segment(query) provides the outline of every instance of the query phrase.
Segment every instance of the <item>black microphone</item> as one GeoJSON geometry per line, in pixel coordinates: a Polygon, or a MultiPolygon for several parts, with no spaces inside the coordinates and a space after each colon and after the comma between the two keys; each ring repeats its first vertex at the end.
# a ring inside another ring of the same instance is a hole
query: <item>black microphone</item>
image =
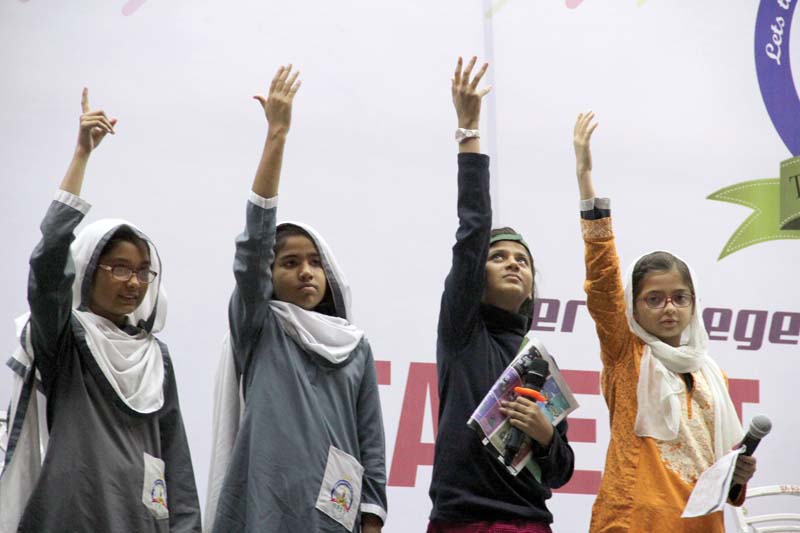
{"type": "MultiPolygon", "coordinates": [[[[534,357],[529,353],[522,357],[515,367],[522,377],[522,387],[530,389],[540,392],[550,372],[548,363],[540,357],[534,357]]],[[[506,437],[505,450],[503,457],[505,465],[509,466],[518,453],[527,435],[520,429],[512,427],[509,431],[506,437]]],[[[533,346],[532,351],[538,355],[538,350],[533,346]]]]}
{"type": "MultiPolygon", "coordinates": [[[[752,455],[760,442],[771,430],[772,424],[769,418],[764,415],[756,415],[752,420],[748,431],[741,442],[741,447],[746,448],[742,454],[748,456],[752,455]]],[[[729,492],[729,499],[734,502],[739,496],[743,486],[739,484],[733,484],[729,492]]]]}

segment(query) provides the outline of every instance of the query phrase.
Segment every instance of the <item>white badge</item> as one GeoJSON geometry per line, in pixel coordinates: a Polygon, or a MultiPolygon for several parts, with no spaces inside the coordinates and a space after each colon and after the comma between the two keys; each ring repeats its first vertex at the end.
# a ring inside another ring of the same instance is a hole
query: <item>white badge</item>
{"type": "Polygon", "coordinates": [[[352,531],[358,515],[361,495],[362,479],[364,469],[355,458],[334,446],[330,446],[327,463],[318,499],[315,507],[344,526],[348,531],[352,531]]]}
{"type": "Polygon", "coordinates": [[[142,502],[156,519],[164,519],[169,517],[169,513],[167,503],[167,489],[164,472],[165,470],[165,464],[163,460],[150,455],[143,452],[144,466],[144,478],[143,485],[142,502]]]}

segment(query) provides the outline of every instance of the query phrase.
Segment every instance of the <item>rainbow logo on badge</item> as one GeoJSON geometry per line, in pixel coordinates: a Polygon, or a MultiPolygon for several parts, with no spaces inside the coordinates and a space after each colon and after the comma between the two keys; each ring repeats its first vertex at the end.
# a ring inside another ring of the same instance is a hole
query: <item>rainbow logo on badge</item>
{"type": "Polygon", "coordinates": [[[350,511],[353,501],[353,489],[351,484],[345,480],[339,480],[334,485],[331,491],[331,502],[334,503],[336,508],[344,514],[350,511]]]}

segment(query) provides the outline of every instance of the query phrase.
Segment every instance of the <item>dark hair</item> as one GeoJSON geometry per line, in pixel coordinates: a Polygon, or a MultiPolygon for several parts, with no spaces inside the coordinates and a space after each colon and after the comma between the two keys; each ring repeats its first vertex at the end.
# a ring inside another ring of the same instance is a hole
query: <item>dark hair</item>
{"type": "Polygon", "coordinates": [[[115,246],[122,242],[127,242],[132,244],[141,250],[147,251],[149,258],[149,247],[146,241],[134,230],[131,227],[123,225],[118,227],[117,229],[108,240],[101,251],[98,257],[102,257],[111,252],[115,246]]]}
{"type": "MultiPolygon", "coordinates": [[[[528,254],[532,273],[534,277],[534,281],[532,285],[532,291],[530,297],[525,300],[520,308],[520,313],[530,317],[533,317],[533,296],[535,289],[535,276],[536,272],[533,258],[530,251],[527,246],[523,246],[528,254]]],[[[503,234],[509,234],[520,235],[516,230],[511,227],[503,227],[492,229],[490,235],[490,240],[496,236],[503,234]]],[[[490,247],[495,244],[497,243],[491,243],[490,247]]],[[[517,241],[508,241],[511,242],[519,242],[517,241]]]]}
{"type": "Polygon", "coordinates": [[[308,238],[313,243],[316,245],[313,238],[304,230],[298,226],[291,224],[283,224],[277,227],[274,249],[274,253],[276,257],[285,246],[288,239],[294,236],[300,236],[308,238]]]}
{"type": "MultiPolygon", "coordinates": [[[[273,249],[274,253],[273,263],[270,268],[274,268],[274,261],[280,252],[286,245],[287,240],[291,237],[296,236],[306,237],[317,249],[316,242],[309,233],[300,227],[292,224],[283,224],[277,227],[276,233],[275,244],[273,249]]],[[[327,268],[323,268],[326,278],[326,290],[321,301],[313,310],[313,311],[332,316],[337,316],[333,297],[330,288],[330,284],[327,279],[327,268]]],[[[322,259],[322,254],[317,250],[322,259]]]]}
{"type": "Polygon", "coordinates": [[[632,277],[632,287],[634,300],[639,297],[641,288],[642,281],[647,274],[654,271],[659,272],[667,272],[674,269],[680,274],[683,280],[688,286],[693,296],[695,293],[692,279],[688,266],[680,259],[668,252],[662,251],[657,251],[646,255],[639,259],[634,267],[632,277]]]}

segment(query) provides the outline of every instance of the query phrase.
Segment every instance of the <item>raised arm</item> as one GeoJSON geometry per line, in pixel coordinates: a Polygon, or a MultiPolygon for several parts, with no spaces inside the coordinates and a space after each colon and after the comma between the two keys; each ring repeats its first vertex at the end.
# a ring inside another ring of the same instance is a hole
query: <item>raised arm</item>
{"type": "Polygon", "coordinates": [[[229,305],[229,321],[235,358],[239,373],[243,368],[244,360],[259,335],[261,325],[268,311],[268,302],[272,294],[272,283],[270,267],[274,258],[273,249],[275,238],[277,197],[284,149],[290,125],[293,99],[299,88],[298,72],[292,73],[292,66],[279,67],[273,79],[267,96],[259,95],[254,96],[264,110],[268,123],[268,128],[265,143],[252,186],[252,192],[246,208],[246,229],[237,237],[234,267],[236,286],[229,305]]]}
{"type": "Polygon", "coordinates": [[[72,160],[55,199],[51,204],[40,227],[43,236],[31,255],[28,289],[28,298],[30,309],[31,339],[35,356],[35,361],[42,375],[43,383],[47,392],[57,369],[57,357],[66,338],[72,308],[72,288],[75,272],[70,253],[70,245],[74,239],[74,230],[89,209],[89,204],[79,197],[89,156],[100,143],[107,133],[112,133],[116,119],[108,119],[103,111],[90,111],[88,97],[88,90],[84,87],[81,102],[82,112],[77,143],[72,160]]]}
{"type": "Polygon", "coordinates": [[[604,198],[596,198],[592,177],[592,159],[590,145],[591,137],[597,126],[594,113],[580,113],[575,124],[573,141],[576,158],[576,169],[581,202],[581,221],[585,250],[587,307],[595,323],[601,349],[601,357],[605,366],[614,366],[623,352],[623,346],[633,338],[627,324],[624,291],[611,223],[609,201],[604,198]]]}
{"type": "Polygon", "coordinates": [[[291,121],[291,115],[293,99],[301,84],[298,79],[299,71],[292,72],[292,64],[279,68],[270,85],[269,92],[266,97],[260,94],[253,97],[262,105],[268,122],[268,129],[264,147],[252,186],[252,191],[263,198],[274,198],[278,193],[279,182],[285,144],[291,121]]]}
{"type": "MultiPolygon", "coordinates": [[[[459,224],[456,236],[451,269],[446,279],[440,314],[439,331],[442,340],[456,349],[465,344],[477,321],[484,286],[485,270],[490,238],[492,218],[489,190],[489,157],[480,153],[480,143],[478,137],[468,137],[459,144],[458,167],[458,212],[459,224]]],[[[477,59],[473,57],[463,72],[461,57],[458,61],[452,83],[452,94],[459,127],[465,130],[476,130],[479,124],[481,100],[491,88],[478,89],[478,85],[489,64],[484,64],[474,78],[470,77],[477,59]]]]}

